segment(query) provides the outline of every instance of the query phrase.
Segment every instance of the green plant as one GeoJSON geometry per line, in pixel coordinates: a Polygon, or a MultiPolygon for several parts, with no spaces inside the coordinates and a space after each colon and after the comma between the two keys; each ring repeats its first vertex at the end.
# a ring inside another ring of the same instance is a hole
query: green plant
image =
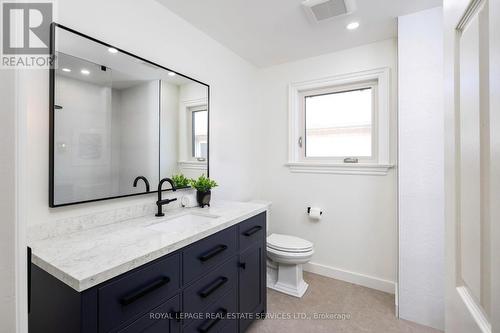
{"type": "Polygon", "coordinates": [[[197,179],[191,179],[190,182],[191,186],[200,192],[207,192],[218,185],[215,181],[208,178],[203,174],[197,179]]]}
{"type": "Polygon", "coordinates": [[[179,188],[188,187],[190,183],[190,179],[186,178],[182,173],[180,174],[174,175],[173,174],[172,179],[176,187],[179,188]]]}

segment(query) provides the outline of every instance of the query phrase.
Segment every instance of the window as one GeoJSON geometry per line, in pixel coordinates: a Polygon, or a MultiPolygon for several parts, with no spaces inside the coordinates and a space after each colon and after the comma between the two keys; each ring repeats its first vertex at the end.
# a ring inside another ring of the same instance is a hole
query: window
{"type": "Polygon", "coordinates": [[[289,122],[289,160],[287,164],[292,172],[307,172],[385,175],[391,167],[389,155],[390,150],[389,139],[389,69],[384,68],[375,70],[336,76],[317,80],[290,84],[289,122]]]}
{"type": "Polygon", "coordinates": [[[208,113],[207,109],[205,105],[199,106],[190,108],[191,114],[191,122],[192,126],[191,135],[191,147],[192,145],[191,153],[193,158],[202,161],[206,160],[208,153],[207,149],[208,147],[208,113]]]}
{"type": "Polygon", "coordinates": [[[374,149],[373,145],[375,141],[373,136],[374,100],[375,83],[362,86],[341,89],[335,88],[326,89],[321,91],[310,91],[303,94],[304,116],[304,134],[303,155],[305,159],[324,158],[343,160],[346,158],[369,159],[373,158],[374,149]]]}

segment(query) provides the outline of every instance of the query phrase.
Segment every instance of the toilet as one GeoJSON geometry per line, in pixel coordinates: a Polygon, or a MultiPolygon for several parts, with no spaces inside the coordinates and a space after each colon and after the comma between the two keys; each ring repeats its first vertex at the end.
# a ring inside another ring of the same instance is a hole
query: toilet
{"type": "Polygon", "coordinates": [[[279,234],[272,234],[267,237],[267,283],[269,288],[297,297],[301,298],[309,286],[303,279],[302,265],[308,262],[311,258],[314,252],[312,243],[306,240],[294,236],[279,234]]]}

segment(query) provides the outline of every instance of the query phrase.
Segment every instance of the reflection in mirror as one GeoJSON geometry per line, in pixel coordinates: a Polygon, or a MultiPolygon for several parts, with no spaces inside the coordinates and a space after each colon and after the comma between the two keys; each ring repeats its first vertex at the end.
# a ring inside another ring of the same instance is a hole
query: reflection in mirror
{"type": "Polygon", "coordinates": [[[192,117],[192,133],[191,137],[192,141],[192,156],[198,160],[201,161],[205,160],[207,156],[207,137],[208,111],[205,104],[195,109],[191,109],[192,117]]]}
{"type": "Polygon", "coordinates": [[[196,82],[175,83],[162,80],[161,146],[161,161],[160,168],[162,177],[169,177],[173,174],[181,173],[190,178],[198,177],[202,174],[207,175],[208,139],[208,88],[196,82]]]}
{"type": "Polygon", "coordinates": [[[51,99],[53,103],[51,131],[51,161],[50,206],[56,206],[146,193],[146,182],[139,180],[134,187],[134,180],[140,176],[146,177],[153,192],[161,178],[180,173],[192,178],[208,172],[208,86],[130,55],[57,25],[54,31],[56,64],[52,72],[51,99]]]}

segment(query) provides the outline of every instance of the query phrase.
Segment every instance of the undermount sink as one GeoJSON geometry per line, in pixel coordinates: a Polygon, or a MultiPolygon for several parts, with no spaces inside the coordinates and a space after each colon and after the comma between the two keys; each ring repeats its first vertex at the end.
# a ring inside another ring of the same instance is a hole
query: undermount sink
{"type": "Polygon", "coordinates": [[[148,229],[161,232],[175,233],[183,231],[189,228],[194,228],[202,226],[210,223],[220,216],[206,214],[194,213],[186,213],[179,215],[164,218],[146,227],[148,229]]]}

